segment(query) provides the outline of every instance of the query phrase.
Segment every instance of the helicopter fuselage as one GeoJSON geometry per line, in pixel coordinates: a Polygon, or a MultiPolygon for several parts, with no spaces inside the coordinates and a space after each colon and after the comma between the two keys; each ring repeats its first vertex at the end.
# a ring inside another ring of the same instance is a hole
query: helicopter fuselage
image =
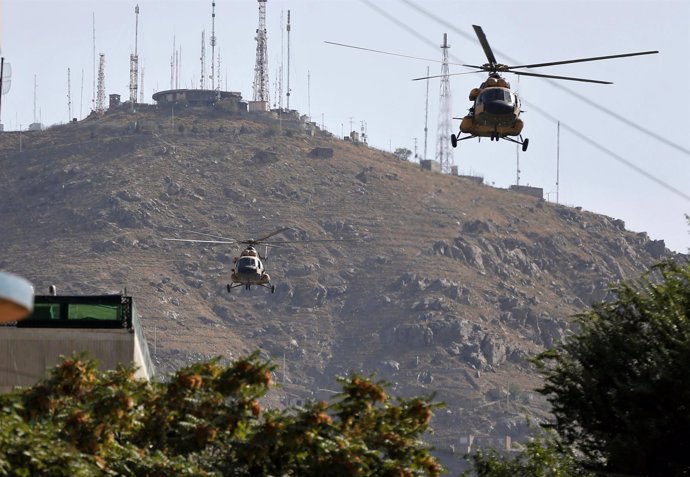
{"type": "Polygon", "coordinates": [[[270,276],[266,273],[262,262],[256,253],[252,254],[244,250],[240,257],[235,259],[234,266],[231,276],[231,282],[246,285],[264,285],[270,283],[270,276]]]}
{"type": "Polygon", "coordinates": [[[517,95],[507,87],[494,86],[473,90],[470,96],[474,101],[474,105],[469,114],[463,118],[460,127],[460,132],[482,137],[494,137],[517,136],[522,132],[523,122],[519,119],[520,105],[517,95]]]}

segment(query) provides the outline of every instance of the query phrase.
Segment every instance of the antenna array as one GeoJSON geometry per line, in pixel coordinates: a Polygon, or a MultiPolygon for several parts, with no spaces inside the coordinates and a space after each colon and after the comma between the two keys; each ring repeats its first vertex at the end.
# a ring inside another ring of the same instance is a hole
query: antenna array
{"type": "Polygon", "coordinates": [[[290,10],[288,10],[287,17],[287,91],[286,95],[287,97],[287,104],[286,106],[289,111],[290,108],[290,96],[291,92],[290,85],[290,33],[291,29],[290,18],[290,10]]]}
{"type": "Polygon", "coordinates": [[[266,14],[266,6],[267,0],[258,0],[259,6],[259,25],[257,30],[255,39],[257,43],[256,52],[255,72],[253,88],[253,101],[260,101],[269,102],[269,85],[268,70],[267,47],[266,14]]]}
{"type": "Polygon", "coordinates": [[[106,111],[105,100],[105,54],[100,52],[99,57],[98,80],[97,95],[95,109],[97,113],[103,113],[106,111]]]}
{"type": "Polygon", "coordinates": [[[211,73],[210,77],[211,83],[211,89],[214,90],[216,89],[215,80],[215,70],[214,66],[215,58],[215,47],[216,43],[215,28],[215,0],[212,4],[212,32],[210,40],[210,44],[212,49],[211,54],[211,73]]]}
{"type": "Polygon", "coordinates": [[[135,11],[135,49],[134,53],[130,55],[130,100],[133,109],[136,102],[137,102],[138,80],[138,53],[137,49],[138,37],[138,24],[139,6],[136,4],[135,11]]]}

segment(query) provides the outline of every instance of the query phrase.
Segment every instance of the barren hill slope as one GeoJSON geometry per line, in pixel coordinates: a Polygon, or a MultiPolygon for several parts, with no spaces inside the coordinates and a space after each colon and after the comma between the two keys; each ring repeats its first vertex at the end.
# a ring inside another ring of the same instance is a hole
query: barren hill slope
{"type": "Polygon", "coordinates": [[[568,326],[569,317],[607,295],[607,285],[614,280],[635,278],[668,253],[661,241],[650,241],[645,234],[626,231],[621,221],[479,184],[460,178],[420,170],[418,166],[361,144],[338,140],[298,120],[246,115],[241,117],[207,110],[175,111],[174,123],[169,113],[149,108],[132,115],[121,111],[40,132],[23,133],[20,153],[18,132],[0,135],[4,195],[0,207],[0,268],[29,277],[39,293],[55,283],[59,293],[101,293],[124,290],[133,295],[160,373],[192,360],[218,355],[230,358],[258,349],[275,359],[287,392],[308,398],[333,388],[333,376],[357,369],[390,381],[399,395],[436,393],[448,406],[436,418],[436,443],[453,444],[469,433],[520,438],[527,431],[521,416],[526,411],[540,417],[546,406],[530,391],[539,384],[525,357],[560,340],[568,326]],[[195,238],[190,230],[239,239],[262,236],[282,226],[294,227],[283,235],[289,239],[358,239],[270,248],[267,265],[277,287],[274,295],[263,289],[225,291],[233,257],[240,251],[235,246],[165,242],[164,237],[195,238]],[[333,148],[333,158],[310,157],[315,147],[333,148]]]}

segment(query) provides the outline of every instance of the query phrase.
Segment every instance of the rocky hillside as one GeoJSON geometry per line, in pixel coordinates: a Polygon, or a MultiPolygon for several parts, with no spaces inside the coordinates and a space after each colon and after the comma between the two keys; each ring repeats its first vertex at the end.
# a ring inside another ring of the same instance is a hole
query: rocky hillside
{"type": "Polygon", "coordinates": [[[334,138],[294,116],[243,115],[206,110],[159,111],[150,106],[134,114],[118,111],[40,132],[24,133],[11,133],[0,134],[1,172],[5,189],[0,207],[0,268],[27,276],[40,292],[55,283],[59,293],[104,293],[125,290],[134,297],[160,374],[185,363],[218,354],[230,359],[257,349],[276,360],[278,381],[286,383],[275,399],[319,398],[335,387],[334,376],[356,370],[390,381],[396,395],[436,394],[448,406],[436,416],[434,442],[444,447],[458,444],[466,434],[519,438],[527,432],[524,414],[539,418],[547,408],[532,390],[540,383],[525,358],[559,341],[569,327],[569,317],[606,296],[608,283],[636,277],[667,254],[663,241],[650,241],[646,234],[627,231],[622,221],[475,183],[471,180],[430,172],[364,145],[334,138]],[[337,242],[296,243],[270,249],[267,265],[277,287],[274,295],[264,289],[225,291],[232,259],[240,251],[233,246],[162,241],[164,237],[194,238],[193,231],[240,239],[262,236],[282,226],[293,227],[281,237],[294,240],[345,239],[337,242]],[[332,158],[313,154],[314,148],[332,148],[332,158]]]}

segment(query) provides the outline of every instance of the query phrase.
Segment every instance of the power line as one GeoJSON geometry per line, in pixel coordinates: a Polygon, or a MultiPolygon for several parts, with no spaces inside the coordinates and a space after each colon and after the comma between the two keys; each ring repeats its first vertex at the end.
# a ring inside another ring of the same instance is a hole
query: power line
{"type": "Polygon", "coordinates": [[[684,192],[658,178],[631,162],[592,139],[570,126],[569,126],[533,104],[523,101],[523,103],[530,105],[531,108],[535,109],[550,120],[560,125],[564,129],[568,131],[575,136],[587,143],[638,173],[669,191],[690,202],[690,196],[684,192]]]}

